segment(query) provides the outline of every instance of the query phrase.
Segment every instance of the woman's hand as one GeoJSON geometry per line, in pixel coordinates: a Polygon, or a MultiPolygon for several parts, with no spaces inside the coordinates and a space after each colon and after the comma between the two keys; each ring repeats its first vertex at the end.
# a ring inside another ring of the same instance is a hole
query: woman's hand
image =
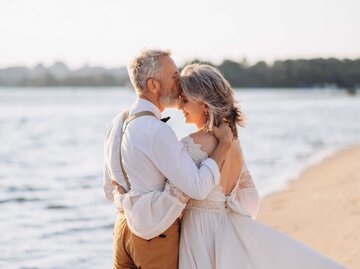
{"type": "Polygon", "coordinates": [[[219,141],[219,143],[230,146],[233,140],[234,140],[234,136],[230,127],[224,122],[222,122],[219,127],[215,127],[213,128],[213,132],[215,136],[219,141]]]}
{"type": "Polygon", "coordinates": [[[111,183],[114,187],[116,191],[120,193],[121,194],[125,194],[126,192],[126,190],[119,184],[114,180],[112,180],[111,183]]]}
{"type": "Polygon", "coordinates": [[[232,144],[234,137],[230,127],[226,124],[227,123],[222,122],[219,127],[214,127],[213,129],[213,133],[215,136],[219,141],[217,148],[215,150],[211,156],[211,158],[215,160],[219,168],[220,172],[222,171],[226,158],[228,152],[232,144]]]}

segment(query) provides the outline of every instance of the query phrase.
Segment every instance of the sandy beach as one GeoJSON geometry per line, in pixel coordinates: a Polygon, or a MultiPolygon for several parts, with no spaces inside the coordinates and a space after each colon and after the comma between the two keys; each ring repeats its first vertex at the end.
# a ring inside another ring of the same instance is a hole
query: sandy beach
{"type": "Polygon", "coordinates": [[[257,219],[262,222],[295,238],[331,258],[353,269],[360,268],[360,144],[343,150],[304,171],[297,179],[290,182],[286,190],[269,195],[263,199],[260,212],[257,219]]]}

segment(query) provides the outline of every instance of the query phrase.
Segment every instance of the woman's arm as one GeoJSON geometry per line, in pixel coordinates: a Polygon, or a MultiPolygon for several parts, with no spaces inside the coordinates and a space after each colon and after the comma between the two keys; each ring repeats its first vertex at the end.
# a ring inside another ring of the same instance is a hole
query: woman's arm
{"type": "Polygon", "coordinates": [[[248,211],[248,212],[254,220],[255,219],[259,210],[260,206],[260,202],[261,200],[258,192],[254,183],[251,175],[245,163],[244,162],[243,166],[239,181],[239,185],[237,188],[236,194],[236,198],[240,203],[244,209],[248,211]]]}

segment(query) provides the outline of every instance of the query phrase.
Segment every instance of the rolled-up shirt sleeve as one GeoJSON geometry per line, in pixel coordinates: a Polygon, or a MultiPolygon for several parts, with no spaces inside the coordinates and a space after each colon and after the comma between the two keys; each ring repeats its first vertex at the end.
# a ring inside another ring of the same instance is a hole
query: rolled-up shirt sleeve
{"type": "Polygon", "coordinates": [[[110,175],[109,170],[106,164],[104,165],[103,180],[103,185],[104,195],[105,197],[108,201],[113,202],[114,200],[113,195],[112,191],[113,193],[114,188],[111,183],[111,179],[110,175]]]}
{"type": "Polygon", "coordinates": [[[111,122],[107,127],[105,132],[104,141],[104,160],[103,181],[103,185],[104,195],[107,200],[111,202],[113,202],[114,198],[113,197],[113,193],[114,188],[111,183],[112,178],[111,177],[111,173],[109,165],[109,151],[111,151],[110,138],[110,134],[113,126],[111,122]]]}
{"type": "Polygon", "coordinates": [[[206,159],[198,168],[184,147],[182,143],[180,143],[172,129],[168,125],[164,125],[154,133],[151,143],[151,158],[155,165],[166,178],[175,186],[192,198],[200,200],[205,199],[215,185],[219,184],[220,178],[220,174],[218,166],[214,160],[210,158],[206,159]]]}
{"type": "Polygon", "coordinates": [[[104,196],[108,201],[112,202],[114,201],[113,194],[114,187],[112,184],[112,180],[114,180],[128,191],[129,191],[123,174],[120,165],[120,159],[119,154],[121,137],[122,121],[120,116],[117,116],[107,127],[105,132],[104,141],[104,161],[103,180],[103,184],[104,196]]]}

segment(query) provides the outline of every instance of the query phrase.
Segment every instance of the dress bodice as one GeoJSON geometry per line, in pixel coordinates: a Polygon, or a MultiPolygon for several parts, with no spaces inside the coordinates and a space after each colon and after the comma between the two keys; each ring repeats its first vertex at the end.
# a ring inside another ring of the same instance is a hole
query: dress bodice
{"type": "MultiPolygon", "coordinates": [[[[209,194],[206,199],[200,200],[190,199],[187,204],[187,208],[199,208],[214,211],[218,211],[229,212],[231,206],[231,202],[236,199],[236,193],[240,185],[244,169],[243,168],[236,185],[232,191],[229,195],[225,195],[221,185],[216,185],[213,189],[209,194]]],[[[196,164],[199,167],[204,160],[208,158],[208,154],[201,149],[201,145],[195,143],[193,139],[189,136],[185,136],[181,141],[184,145],[185,148],[196,164]]]]}

